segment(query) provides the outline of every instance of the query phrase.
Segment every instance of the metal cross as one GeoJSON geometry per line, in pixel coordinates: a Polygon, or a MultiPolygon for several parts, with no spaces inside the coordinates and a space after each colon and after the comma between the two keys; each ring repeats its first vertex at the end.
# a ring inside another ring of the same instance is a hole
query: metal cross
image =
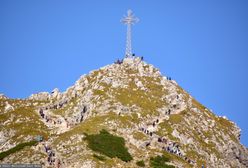
{"type": "Polygon", "coordinates": [[[123,23],[127,25],[127,32],[126,47],[126,51],[125,53],[126,57],[132,57],[132,53],[131,40],[131,26],[138,22],[139,20],[138,18],[134,16],[133,12],[129,9],[127,12],[127,16],[123,16],[125,17],[120,21],[123,23]]]}

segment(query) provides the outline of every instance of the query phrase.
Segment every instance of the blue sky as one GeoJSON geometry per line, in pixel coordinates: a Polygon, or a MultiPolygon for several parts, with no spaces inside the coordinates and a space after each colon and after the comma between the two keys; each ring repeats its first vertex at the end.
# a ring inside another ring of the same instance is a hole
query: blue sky
{"type": "Polygon", "coordinates": [[[168,0],[148,1],[128,0],[122,1],[110,0],[100,1],[92,0],[88,1],[84,0],[57,1],[45,0],[0,0],[0,7],[0,92],[12,98],[24,98],[33,93],[44,91],[49,91],[57,87],[62,91],[73,84],[82,74],[86,74],[92,70],[111,63],[124,56],[125,48],[126,26],[121,24],[120,20],[128,9],[132,9],[140,21],[133,29],[133,50],[136,55],[144,56],[145,60],[159,68],[162,74],[170,76],[178,82],[183,88],[204,105],[213,110],[215,114],[226,116],[240,126],[242,130],[241,142],[248,146],[247,102],[248,86],[248,0],[168,0]]]}

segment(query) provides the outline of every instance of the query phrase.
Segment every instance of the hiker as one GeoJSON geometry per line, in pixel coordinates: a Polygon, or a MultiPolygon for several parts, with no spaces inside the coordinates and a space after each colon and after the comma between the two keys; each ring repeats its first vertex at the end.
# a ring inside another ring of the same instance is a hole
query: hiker
{"type": "Polygon", "coordinates": [[[49,157],[51,158],[53,154],[52,151],[49,151],[49,157]]]}
{"type": "Polygon", "coordinates": [[[44,118],[44,114],[42,109],[40,109],[39,112],[41,117],[44,118]]]}
{"type": "Polygon", "coordinates": [[[59,108],[60,108],[64,105],[62,103],[59,103],[59,108]]]}
{"type": "Polygon", "coordinates": [[[55,163],[55,167],[57,168],[61,168],[60,167],[61,164],[59,159],[56,159],[55,163]]]}
{"type": "Polygon", "coordinates": [[[84,113],[87,111],[87,107],[85,106],[84,105],[83,112],[84,113]]]}
{"type": "Polygon", "coordinates": [[[83,120],[84,116],[81,116],[80,120],[80,124],[83,120]]]}
{"type": "Polygon", "coordinates": [[[47,154],[47,146],[45,144],[44,148],[45,146],[45,151],[47,154]]]}
{"type": "Polygon", "coordinates": [[[115,63],[116,64],[121,64],[123,62],[118,59],[117,60],[115,63]]]}
{"type": "Polygon", "coordinates": [[[149,130],[146,130],[146,134],[149,134],[149,130]]]}

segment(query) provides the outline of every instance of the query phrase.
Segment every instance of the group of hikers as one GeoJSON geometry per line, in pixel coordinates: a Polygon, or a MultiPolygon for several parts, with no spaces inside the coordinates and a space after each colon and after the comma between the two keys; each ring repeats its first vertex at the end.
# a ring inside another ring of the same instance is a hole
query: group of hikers
{"type": "Polygon", "coordinates": [[[50,166],[55,166],[55,168],[60,168],[61,166],[61,164],[60,159],[56,158],[55,153],[51,148],[51,147],[46,144],[44,144],[44,148],[46,153],[47,153],[48,157],[47,156],[47,161],[50,166]]]}
{"type": "Polygon", "coordinates": [[[174,142],[169,142],[167,139],[160,137],[159,136],[158,141],[159,143],[163,143],[167,145],[165,146],[164,147],[163,145],[162,150],[164,150],[172,154],[174,154],[182,158],[186,161],[191,164],[194,164],[195,162],[187,157],[185,156],[183,156],[183,155],[179,148],[179,144],[178,144],[174,142]]]}
{"type": "Polygon", "coordinates": [[[62,120],[60,119],[55,119],[48,115],[43,112],[46,110],[55,110],[61,108],[66,104],[68,103],[68,100],[65,100],[56,104],[50,105],[45,107],[41,107],[39,110],[39,115],[40,113],[41,118],[45,120],[45,122],[53,124],[61,124],[62,122],[62,120]]]}
{"type": "Polygon", "coordinates": [[[165,113],[165,115],[170,115],[171,113],[171,109],[168,109],[165,113]]]}
{"type": "MultiPolygon", "coordinates": [[[[113,63],[118,64],[122,64],[123,63],[123,59],[119,60],[121,59],[116,59],[118,60],[113,63]]],[[[142,56],[140,58],[142,62],[144,59],[144,57],[142,56]]],[[[136,54],[132,54],[133,58],[135,55],[136,54]]],[[[128,57],[128,56],[127,55],[127,57],[128,57]]]]}
{"type": "MultiPolygon", "coordinates": [[[[164,150],[172,154],[174,154],[180,157],[186,161],[191,164],[194,164],[195,162],[187,157],[183,155],[179,148],[179,144],[170,141],[163,137],[158,137],[158,135],[157,135],[151,131],[149,131],[148,127],[143,127],[145,126],[141,127],[140,126],[139,130],[151,137],[153,137],[157,138],[157,142],[163,144],[162,150],[164,150]]],[[[156,119],[156,120],[152,122],[152,127],[156,127],[157,124],[159,124],[160,119],[156,119]]],[[[173,110],[170,109],[166,110],[165,115],[170,115],[172,111],[173,110]]],[[[151,142],[146,142],[145,145],[147,147],[151,145],[151,142]]],[[[177,98],[179,97],[178,95],[177,98]]]]}
{"type": "MultiPolygon", "coordinates": [[[[183,158],[184,159],[189,163],[194,163],[193,161],[188,158],[183,156],[179,148],[179,145],[177,143],[168,141],[166,138],[162,137],[158,137],[157,140],[158,143],[162,143],[166,145],[166,146],[161,147],[163,148],[161,149],[164,150],[168,152],[176,155],[183,158]]],[[[153,136],[153,132],[148,130],[149,129],[146,129],[142,127],[143,128],[140,128],[141,131],[146,134],[152,137],[153,136]]],[[[151,145],[151,142],[146,142],[145,145],[147,147],[151,145]]],[[[159,122],[158,118],[154,123],[153,121],[153,126],[155,126],[155,124],[159,122]]]]}
{"type": "MultiPolygon", "coordinates": [[[[147,129],[143,127],[142,126],[139,130],[148,135],[152,137],[153,136],[153,132],[148,130],[149,129],[147,129]]],[[[159,119],[155,120],[152,124],[154,128],[155,127],[157,123],[158,124],[159,123],[159,119]]]]}
{"type": "Polygon", "coordinates": [[[179,156],[180,157],[182,157],[182,154],[180,150],[179,149],[179,145],[174,142],[170,142],[168,146],[167,147],[163,147],[162,149],[168,151],[166,152],[172,153],[179,156]]]}
{"type": "Polygon", "coordinates": [[[68,100],[66,100],[59,102],[59,103],[47,106],[42,108],[42,109],[47,110],[51,110],[56,109],[54,110],[61,108],[66,104],[68,103],[68,100]]]}
{"type": "Polygon", "coordinates": [[[179,148],[179,144],[176,144],[178,143],[168,141],[167,139],[163,137],[160,137],[156,140],[160,143],[162,143],[166,145],[167,146],[163,146],[162,149],[168,152],[179,156],[179,157],[183,157],[183,156],[179,148]]]}
{"type": "Polygon", "coordinates": [[[40,109],[39,112],[40,116],[48,123],[57,124],[61,124],[62,123],[61,120],[57,119],[59,120],[55,120],[49,116],[44,113],[43,109],[40,109]]]}

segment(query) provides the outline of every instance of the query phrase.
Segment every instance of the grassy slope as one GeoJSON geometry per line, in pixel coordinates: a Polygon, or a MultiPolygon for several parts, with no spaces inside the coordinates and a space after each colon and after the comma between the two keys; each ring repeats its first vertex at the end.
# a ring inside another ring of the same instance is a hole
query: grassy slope
{"type": "Polygon", "coordinates": [[[0,160],[2,160],[6,157],[10,155],[19,151],[20,151],[26,147],[31,146],[33,146],[37,144],[37,141],[33,141],[35,140],[32,141],[23,143],[21,143],[10,149],[6,151],[0,153],[0,160]]]}
{"type": "Polygon", "coordinates": [[[11,137],[12,142],[19,142],[24,141],[26,137],[30,136],[35,137],[33,136],[41,135],[46,139],[48,138],[49,134],[48,128],[39,120],[39,116],[38,115],[34,110],[34,108],[30,107],[19,107],[13,111],[8,112],[3,114],[0,114],[0,123],[3,123],[10,118],[13,117],[13,121],[11,122],[6,123],[2,126],[5,131],[10,131],[14,129],[15,133],[13,137],[11,137]]]}
{"type": "Polygon", "coordinates": [[[13,136],[8,139],[10,144],[18,146],[10,151],[16,151],[10,154],[7,159],[13,163],[19,163],[25,160],[29,160],[33,156],[32,163],[38,163],[40,158],[46,158],[43,154],[36,151],[31,148],[25,147],[26,148],[18,148],[23,146],[22,143],[26,141],[30,141],[34,139],[35,136],[40,135],[44,137],[44,139],[48,139],[50,137],[48,128],[44,124],[44,123],[40,121],[40,117],[35,111],[35,105],[37,106],[44,102],[25,100],[18,100],[12,99],[2,100],[1,98],[0,103],[0,131],[8,132],[13,132],[13,136]],[[16,108],[12,111],[10,111],[3,113],[6,101],[10,104],[16,108]],[[5,121],[12,119],[9,123],[5,121]],[[20,143],[22,145],[16,145],[20,143]],[[26,107],[27,103],[29,105],[26,107]],[[21,149],[17,151],[16,149],[21,149]]]}

